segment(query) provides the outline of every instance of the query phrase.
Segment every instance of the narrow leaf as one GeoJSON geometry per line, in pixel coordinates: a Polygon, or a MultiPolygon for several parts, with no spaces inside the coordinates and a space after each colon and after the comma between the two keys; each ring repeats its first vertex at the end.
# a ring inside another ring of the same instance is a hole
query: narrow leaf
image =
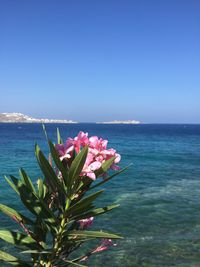
{"type": "Polygon", "coordinates": [[[67,216],[68,214],[72,214],[76,213],[76,212],[81,210],[82,212],[82,209],[92,204],[92,203],[99,195],[103,193],[104,190],[99,190],[101,191],[95,192],[95,193],[88,196],[82,199],[69,208],[67,212],[67,216]]]}
{"type": "Polygon", "coordinates": [[[6,252],[0,250],[0,260],[1,260],[15,266],[22,267],[29,267],[32,266],[26,263],[27,262],[21,261],[21,260],[6,252]]]}
{"type": "Polygon", "coordinates": [[[39,198],[43,199],[45,195],[44,194],[44,184],[42,179],[38,179],[37,181],[38,189],[38,194],[39,198]]]}
{"type": "Polygon", "coordinates": [[[47,224],[51,227],[54,225],[56,225],[56,218],[53,212],[50,210],[45,202],[32,192],[21,182],[19,182],[18,186],[19,194],[20,192],[20,197],[23,203],[29,210],[31,212],[35,215],[42,219],[44,219],[47,224]]]}
{"type": "Polygon", "coordinates": [[[55,163],[57,167],[60,171],[67,187],[69,186],[69,179],[68,172],[66,168],[61,161],[58,154],[57,149],[56,151],[55,147],[51,141],[49,139],[49,145],[51,153],[52,156],[55,163]]]}
{"type": "Polygon", "coordinates": [[[118,239],[122,239],[123,237],[117,235],[104,232],[98,231],[86,231],[72,230],[74,231],[70,231],[66,233],[68,235],[66,236],[81,237],[86,237],[101,238],[118,239]]]}
{"type": "Polygon", "coordinates": [[[102,168],[99,168],[96,172],[95,170],[96,177],[97,177],[105,173],[110,167],[114,162],[115,158],[116,157],[113,157],[103,163],[101,167],[102,168]]]}
{"type": "Polygon", "coordinates": [[[52,251],[44,250],[40,251],[42,250],[24,250],[26,251],[22,251],[21,254],[52,254],[52,251]]]}
{"type": "MultiPolygon", "coordinates": [[[[82,267],[86,267],[88,266],[77,263],[73,261],[67,260],[62,259],[63,262],[66,263],[67,263],[74,266],[82,267]]],[[[65,266],[65,265],[64,264],[64,266],[65,266]]]]}
{"type": "MultiPolygon", "coordinates": [[[[4,176],[4,177],[7,182],[15,192],[19,195],[19,192],[14,182],[11,182],[9,178],[6,176],[4,176]]],[[[16,183],[18,180],[18,179],[14,177],[12,178],[16,179],[16,183]]]]}
{"type": "Polygon", "coordinates": [[[52,183],[53,183],[52,189],[54,192],[56,186],[57,190],[58,188],[58,192],[62,192],[65,196],[66,194],[66,190],[65,192],[64,188],[60,182],[53,169],[44,155],[37,144],[36,143],[35,150],[36,157],[40,166],[40,167],[46,178],[46,179],[52,183]]]}
{"type": "Polygon", "coordinates": [[[19,172],[22,179],[22,180],[27,187],[33,192],[36,193],[36,191],[32,182],[30,178],[25,171],[21,168],[19,172]]]}
{"type": "Polygon", "coordinates": [[[101,208],[97,208],[88,212],[83,213],[74,217],[73,216],[73,220],[79,220],[91,217],[93,217],[103,214],[112,210],[120,206],[119,204],[115,204],[117,205],[112,205],[101,208]]]}
{"type": "Polygon", "coordinates": [[[86,145],[79,153],[75,158],[72,163],[70,167],[69,172],[70,186],[72,187],[75,180],[80,174],[83,168],[87,157],[88,152],[88,148],[86,145]]]}
{"type": "Polygon", "coordinates": [[[57,140],[58,144],[63,144],[63,143],[60,133],[59,128],[57,128],[57,140]]]}
{"type": "Polygon", "coordinates": [[[22,224],[27,224],[34,225],[34,222],[25,216],[19,213],[13,209],[5,205],[1,204],[0,205],[0,212],[2,212],[8,216],[13,219],[14,218],[16,218],[18,221],[24,223],[22,224]]]}
{"type": "Polygon", "coordinates": [[[100,182],[89,188],[89,190],[90,190],[102,185],[110,180],[121,173],[128,169],[132,164],[131,164],[126,167],[116,172],[110,176],[104,179],[100,182]]]}
{"type": "Polygon", "coordinates": [[[42,248],[41,245],[40,245],[31,237],[21,233],[7,230],[0,230],[0,239],[1,239],[7,242],[17,246],[25,246],[29,248],[35,249],[42,248]]]}
{"type": "Polygon", "coordinates": [[[48,143],[48,136],[45,125],[43,124],[42,123],[43,132],[44,130],[45,137],[48,143]]]}

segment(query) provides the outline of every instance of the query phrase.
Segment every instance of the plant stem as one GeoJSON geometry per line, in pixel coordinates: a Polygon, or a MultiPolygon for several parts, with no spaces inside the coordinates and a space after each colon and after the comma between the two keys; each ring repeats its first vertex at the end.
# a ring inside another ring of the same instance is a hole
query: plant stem
{"type": "Polygon", "coordinates": [[[46,267],[53,267],[53,264],[49,261],[48,263],[47,261],[46,267]]]}
{"type": "Polygon", "coordinates": [[[55,243],[52,254],[51,255],[48,262],[47,263],[45,267],[53,267],[53,265],[52,260],[53,260],[58,257],[61,250],[62,244],[61,245],[64,229],[65,231],[66,222],[64,217],[61,222],[61,224],[57,235],[55,241],[55,243]]]}

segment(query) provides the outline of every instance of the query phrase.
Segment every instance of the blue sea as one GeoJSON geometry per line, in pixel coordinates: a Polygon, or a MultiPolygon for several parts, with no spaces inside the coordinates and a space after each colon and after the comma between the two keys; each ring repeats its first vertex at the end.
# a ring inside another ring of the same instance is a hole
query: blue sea
{"type": "MultiPolygon", "coordinates": [[[[133,164],[126,172],[116,177],[103,187],[106,191],[98,202],[99,206],[107,204],[119,203],[121,207],[95,219],[94,229],[102,229],[121,234],[125,238],[117,242],[117,246],[112,248],[108,251],[95,255],[89,260],[88,265],[95,267],[107,266],[112,267],[169,267],[173,266],[180,267],[200,267],[200,125],[169,125],[165,124],[139,125],[64,124],[47,124],[46,128],[51,139],[56,142],[56,127],[60,128],[63,139],[75,136],[80,130],[85,131],[92,135],[97,135],[109,140],[109,147],[115,148],[123,156],[120,164],[121,168],[133,162],[133,164]]],[[[4,180],[2,175],[17,174],[19,167],[23,167],[35,181],[40,172],[38,168],[34,154],[34,143],[37,142],[46,153],[47,147],[41,124],[0,124],[0,171],[1,187],[0,201],[14,207],[23,212],[23,207],[4,180]]],[[[0,228],[11,227],[13,222],[0,214],[0,228]]],[[[0,245],[1,249],[8,250],[7,246],[1,241],[0,245]]]]}

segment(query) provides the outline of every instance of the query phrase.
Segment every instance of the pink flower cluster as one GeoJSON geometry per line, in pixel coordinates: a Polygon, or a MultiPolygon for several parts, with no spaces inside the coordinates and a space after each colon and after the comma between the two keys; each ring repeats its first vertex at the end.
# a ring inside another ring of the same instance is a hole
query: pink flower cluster
{"type": "Polygon", "coordinates": [[[81,131],[75,138],[69,138],[67,139],[65,144],[58,144],[57,143],[56,148],[59,154],[61,160],[65,159],[69,159],[73,157],[74,152],[79,153],[82,148],[86,146],[88,146],[89,149],[86,161],[81,174],[82,176],[86,176],[94,180],[96,179],[95,171],[99,169],[103,163],[113,157],[115,157],[114,163],[112,164],[111,169],[115,170],[119,170],[119,168],[116,164],[120,161],[121,157],[120,156],[113,148],[107,149],[107,145],[108,141],[103,139],[96,136],[88,137],[88,133],[85,133],[81,131]]]}

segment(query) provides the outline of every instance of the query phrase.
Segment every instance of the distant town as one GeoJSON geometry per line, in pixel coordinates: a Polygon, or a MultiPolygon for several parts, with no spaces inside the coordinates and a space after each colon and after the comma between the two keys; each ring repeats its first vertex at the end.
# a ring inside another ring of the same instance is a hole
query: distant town
{"type": "MultiPolygon", "coordinates": [[[[52,119],[47,119],[41,118],[43,119],[34,118],[30,116],[20,113],[0,113],[0,123],[78,123],[78,122],[71,120],[52,119]]],[[[98,124],[140,124],[141,122],[137,120],[112,120],[114,121],[102,122],[95,122],[98,124]]]]}
{"type": "Polygon", "coordinates": [[[0,113],[0,122],[9,123],[77,123],[77,122],[70,120],[51,119],[39,119],[28,116],[21,113],[0,113]]]}

